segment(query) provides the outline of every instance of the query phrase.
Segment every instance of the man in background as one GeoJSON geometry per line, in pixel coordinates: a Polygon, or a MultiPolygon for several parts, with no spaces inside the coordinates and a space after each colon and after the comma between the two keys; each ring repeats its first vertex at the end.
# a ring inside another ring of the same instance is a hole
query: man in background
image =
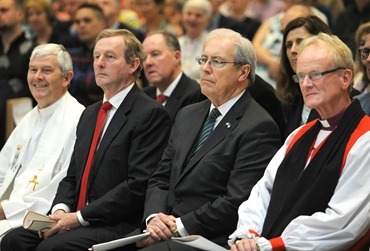
{"type": "Polygon", "coordinates": [[[93,51],[96,38],[101,31],[106,28],[106,20],[103,12],[101,8],[94,4],[88,3],[84,3],[78,7],[74,17],[74,25],[79,42],[79,46],[72,48],[67,48],[72,57],[75,76],[72,81],[70,91],[73,96],[81,103],[86,106],[90,105],[102,99],[103,95],[103,91],[96,83],[94,75],[93,62],[93,51]]]}
{"type": "Polygon", "coordinates": [[[146,87],[143,91],[165,107],[170,116],[172,123],[174,122],[178,111],[184,106],[204,100],[205,96],[201,94],[199,85],[195,80],[191,79],[182,71],[181,64],[181,52],[179,43],[177,37],[172,33],[163,30],[153,32],[146,37],[143,43],[143,47],[146,55],[144,63],[144,70],[146,78],[153,86],[146,87]]]}
{"type": "Polygon", "coordinates": [[[141,42],[144,40],[144,33],[141,31],[125,24],[126,23],[120,22],[119,18],[121,10],[120,5],[120,0],[93,0],[94,3],[98,4],[98,5],[103,11],[105,15],[107,24],[107,28],[116,29],[127,29],[131,31],[141,42]]]}
{"type": "Polygon", "coordinates": [[[4,144],[6,139],[5,136],[6,112],[6,103],[8,99],[20,97],[32,97],[27,86],[27,74],[29,59],[34,46],[31,40],[27,38],[22,30],[22,24],[24,20],[23,0],[1,0],[0,3],[0,149],[4,144]]]}

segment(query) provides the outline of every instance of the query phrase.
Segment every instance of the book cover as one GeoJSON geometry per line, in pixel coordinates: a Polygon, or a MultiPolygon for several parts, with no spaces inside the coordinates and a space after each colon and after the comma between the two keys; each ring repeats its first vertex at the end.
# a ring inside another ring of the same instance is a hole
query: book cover
{"type": "Polygon", "coordinates": [[[29,229],[29,230],[46,232],[49,229],[53,227],[56,223],[56,221],[52,220],[47,216],[33,211],[28,211],[23,220],[23,226],[25,229],[29,229]]]}

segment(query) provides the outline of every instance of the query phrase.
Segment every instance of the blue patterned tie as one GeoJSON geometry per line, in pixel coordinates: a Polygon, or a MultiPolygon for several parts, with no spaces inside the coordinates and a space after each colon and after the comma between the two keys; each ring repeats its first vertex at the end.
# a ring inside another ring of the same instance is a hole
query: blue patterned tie
{"type": "Polygon", "coordinates": [[[217,108],[213,108],[204,125],[202,129],[202,131],[199,137],[191,155],[190,154],[191,157],[199,150],[202,145],[206,140],[212,131],[216,120],[221,114],[217,108]]]}

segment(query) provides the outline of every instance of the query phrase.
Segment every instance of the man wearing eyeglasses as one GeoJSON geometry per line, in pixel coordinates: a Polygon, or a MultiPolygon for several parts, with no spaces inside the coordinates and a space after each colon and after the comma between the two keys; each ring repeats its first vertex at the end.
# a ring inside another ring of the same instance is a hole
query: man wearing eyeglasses
{"type": "Polygon", "coordinates": [[[255,74],[256,56],[252,44],[238,33],[227,29],[217,29],[207,34],[202,55],[197,59],[200,66],[200,82],[201,92],[210,99],[186,107],[179,111],[174,124],[168,145],[156,172],[149,181],[143,223],[143,228],[150,232],[150,236],[136,244],[143,250],[195,250],[169,240],[174,236],[201,235],[221,245],[226,245],[228,236],[232,233],[237,221],[237,208],[248,196],[253,185],[261,178],[268,163],[280,144],[280,138],[278,128],[266,111],[253,100],[248,89],[254,82],[255,74]]]}
{"type": "MultiPolygon", "coordinates": [[[[239,207],[239,219],[236,231],[231,235],[229,243],[232,251],[271,250],[348,250],[363,237],[370,227],[369,211],[370,207],[370,154],[370,118],[363,111],[358,100],[351,100],[349,95],[353,82],[354,64],[351,51],[344,43],[335,36],[320,33],[319,35],[304,40],[299,48],[296,74],[293,78],[300,86],[305,104],[311,109],[316,109],[321,117],[297,129],[289,135],[285,143],[270,162],[263,177],[254,187],[248,200],[239,207]]],[[[369,235],[362,240],[364,246],[356,250],[365,250],[365,246],[369,247],[369,235]]]]}

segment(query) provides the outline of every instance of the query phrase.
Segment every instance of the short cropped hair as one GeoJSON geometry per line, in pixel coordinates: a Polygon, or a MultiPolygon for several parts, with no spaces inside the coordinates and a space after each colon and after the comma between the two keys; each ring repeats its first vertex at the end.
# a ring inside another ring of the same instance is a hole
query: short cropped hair
{"type": "MultiPolygon", "coordinates": [[[[335,67],[342,67],[346,69],[350,69],[352,72],[352,76],[354,76],[354,65],[355,65],[351,49],[342,41],[338,37],[334,35],[329,35],[324,33],[320,33],[317,35],[303,40],[298,49],[298,58],[303,50],[312,45],[316,45],[320,46],[325,45],[329,48],[329,54],[335,67]]],[[[353,80],[349,89],[350,92],[353,84],[353,80]]]]}
{"type": "Polygon", "coordinates": [[[232,41],[235,46],[234,53],[234,61],[236,66],[239,67],[247,64],[250,65],[250,72],[248,78],[250,81],[250,85],[254,84],[255,78],[255,72],[257,61],[255,50],[252,44],[248,39],[244,37],[239,33],[229,29],[221,28],[222,29],[217,29],[210,32],[206,38],[204,45],[206,45],[209,40],[218,37],[228,37],[232,41]]]}
{"type": "Polygon", "coordinates": [[[73,69],[72,58],[63,45],[51,43],[47,43],[49,44],[45,44],[39,45],[33,49],[31,56],[30,55],[30,60],[32,60],[36,57],[41,56],[57,55],[57,63],[61,71],[63,76],[67,76],[68,72],[73,71],[73,69]]]}
{"type": "Polygon", "coordinates": [[[131,62],[137,58],[138,58],[140,62],[138,67],[135,72],[135,75],[137,78],[140,77],[141,72],[143,68],[143,62],[145,59],[145,53],[142,46],[141,42],[137,39],[133,33],[126,29],[106,29],[102,31],[101,31],[97,37],[96,42],[103,38],[110,37],[121,36],[124,40],[125,46],[126,46],[125,50],[125,54],[124,54],[126,62],[130,64],[131,62]]]}
{"type": "Polygon", "coordinates": [[[172,51],[180,51],[181,53],[181,48],[177,36],[175,35],[171,32],[164,30],[155,30],[157,31],[150,32],[147,36],[147,37],[158,34],[163,36],[164,40],[166,44],[170,49],[172,51]]]}
{"type": "Polygon", "coordinates": [[[106,17],[103,11],[97,4],[91,3],[82,3],[78,8],[78,10],[85,9],[85,8],[93,10],[96,17],[100,20],[106,20],[106,17]]]}

